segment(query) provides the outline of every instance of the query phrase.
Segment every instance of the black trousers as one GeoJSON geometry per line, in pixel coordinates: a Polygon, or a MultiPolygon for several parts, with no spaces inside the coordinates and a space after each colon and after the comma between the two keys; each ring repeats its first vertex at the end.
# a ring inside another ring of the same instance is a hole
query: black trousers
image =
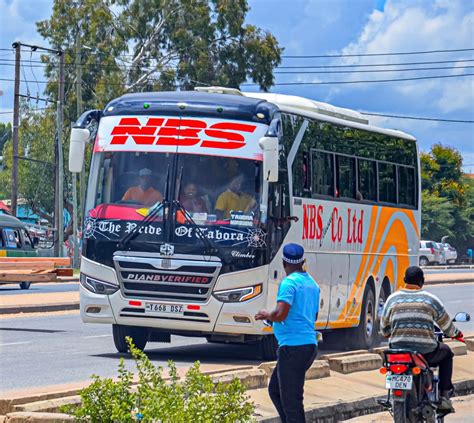
{"type": "Polygon", "coordinates": [[[309,345],[293,346],[283,346],[278,349],[278,355],[277,364],[272,374],[269,384],[269,395],[278,412],[283,423],[305,423],[305,416],[303,402],[303,397],[305,377],[305,373],[312,364],[317,355],[317,347],[314,343],[309,345]]]}
{"type": "Polygon", "coordinates": [[[429,365],[433,367],[438,366],[439,368],[439,388],[441,392],[446,391],[453,389],[452,381],[453,365],[453,357],[454,355],[449,346],[443,343],[438,343],[437,349],[432,352],[424,354],[423,355],[429,365]]]}

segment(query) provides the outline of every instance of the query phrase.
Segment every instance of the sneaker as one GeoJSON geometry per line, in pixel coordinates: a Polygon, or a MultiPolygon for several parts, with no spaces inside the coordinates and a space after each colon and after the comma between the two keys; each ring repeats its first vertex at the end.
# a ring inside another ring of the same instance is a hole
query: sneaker
{"type": "Polygon", "coordinates": [[[452,403],[450,399],[446,397],[442,396],[440,399],[437,409],[440,411],[445,412],[449,412],[454,413],[454,408],[452,403]]]}

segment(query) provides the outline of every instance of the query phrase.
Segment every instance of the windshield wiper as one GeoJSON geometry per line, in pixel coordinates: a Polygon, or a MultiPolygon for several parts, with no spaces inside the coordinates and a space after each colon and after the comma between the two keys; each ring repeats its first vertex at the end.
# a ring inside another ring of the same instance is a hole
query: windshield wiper
{"type": "Polygon", "coordinates": [[[138,235],[142,229],[146,226],[163,210],[163,216],[165,216],[165,210],[171,205],[167,199],[169,196],[169,184],[170,170],[170,166],[168,165],[166,178],[165,195],[163,199],[159,204],[157,203],[150,209],[152,209],[140,222],[137,226],[136,226],[126,235],[118,242],[120,249],[124,247],[138,235]]]}

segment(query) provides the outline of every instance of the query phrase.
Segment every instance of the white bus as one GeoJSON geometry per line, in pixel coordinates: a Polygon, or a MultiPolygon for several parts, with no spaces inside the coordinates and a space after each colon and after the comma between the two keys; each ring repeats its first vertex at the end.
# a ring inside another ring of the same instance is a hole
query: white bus
{"type": "Polygon", "coordinates": [[[69,166],[75,173],[82,169],[85,144],[90,138],[94,143],[86,203],[81,267],[80,306],[83,322],[112,324],[116,350],[126,352],[125,336],[131,336],[142,350],[148,341],[169,342],[173,334],[206,337],[210,342],[259,343],[264,359],[275,358],[276,343],[269,327],[253,319],[258,309],[274,307],[279,282],[284,276],[281,257],[282,247],[287,242],[298,242],[306,248],[306,268],[322,288],[317,328],[345,348],[368,348],[376,344],[378,315],[387,296],[402,285],[405,267],[417,264],[420,229],[420,175],[416,139],[404,133],[371,126],[360,113],[303,98],[276,94],[247,93],[225,88],[208,88],[198,91],[127,94],[109,103],[104,110],[84,112],[72,130],[69,166]]]}

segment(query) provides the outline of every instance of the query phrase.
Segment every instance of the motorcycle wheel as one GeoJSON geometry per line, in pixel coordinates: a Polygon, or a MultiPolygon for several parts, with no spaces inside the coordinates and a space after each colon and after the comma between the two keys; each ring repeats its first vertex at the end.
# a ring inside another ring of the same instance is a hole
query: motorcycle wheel
{"type": "Polygon", "coordinates": [[[394,423],[417,423],[418,421],[417,417],[414,411],[417,405],[417,397],[416,388],[414,382],[412,389],[404,394],[404,401],[393,401],[392,405],[393,413],[394,423]]]}

